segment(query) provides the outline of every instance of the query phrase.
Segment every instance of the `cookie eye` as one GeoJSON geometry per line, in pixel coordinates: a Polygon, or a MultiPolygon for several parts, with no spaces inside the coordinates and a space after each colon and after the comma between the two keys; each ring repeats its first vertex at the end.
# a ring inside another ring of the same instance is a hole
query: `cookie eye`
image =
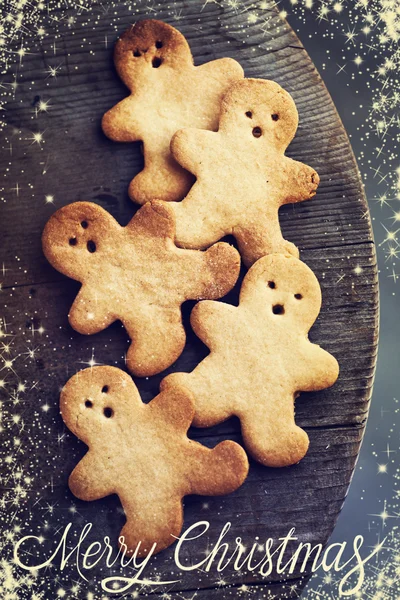
{"type": "Polygon", "coordinates": [[[284,306],[280,304],[277,304],[273,306],[272,310],[273,314],[278,315],[282,315],[285,313],[284,306]]]}
{"type": "Polygon", "coordinates": [[[74,246],[77,244],[77,239],[74,237],[73,237],[69,239],[69,245],[74,246]]]}
{"type": "Polygon", "coordinates": [[[93,402],[91,400],[87,399],[85,402],[85,407],[88,408],[92,408],[93,406],[93,402]]]}
{"type": "Polygon", "coordinates": [[[279,115],[275,113],[276,114],[272,114],[271,116],[272,120],[276,122],[277,121],[279,120],[279,115]]]}
{"type": "Polygon", "coordinates": [[[109,389],[109,387],[110,386],[107,385],[103,386],[102,391],[102,393],[108,393],[109,389]]]}
{"type": "Polygon", "coordinates": [[[87,250],[91,253],[97,252],[96,251],[96,245],[94,241],[90,240],[87,243],[87,250]]]}
{"type": "Polygon", "coordinates": [[[163,46],[163,42],[161,40],[157,40],[159,41],[156,41],[155,46],[157,49],[161,49],[163,46]]]}
{"type": "Polygon", "coordinates": [[[247,111],[245,114],[245,116],[251,119],[253,115],[253,113],[251,111],[247,111]]]}
{"type": "Polygon", "coordinates": [[[257,126],[258,127],[254,127],[252,131],[253,136],[257,138],[261,137],[262,133],[262,132],[261,128],[257,126]]]}
{"type": "Polygon", "coordinates": [[[114,413],[112,409],[110,407],[106,407],[105,409],[104,407],[103,413],[106,418],[110,418],[112,417],[114,413]]]}
{"type": "Polygon", "coordinates": [[[162,62],[161,58],[157,57],[154,57],[152,61],[152,64],[153,68],[159,68],[161,66],[162,62]]]}
{"type": "Polygon", "coordinates": [[[274,281],[269,281],[268,283],[268,287],[272,289],[275,289],[276,287],[276,285],[274,281]]]}
{"type": "Polygon", "coordinates": [[[140,51],[137,49],[133,52],[133,56],[136,57],[140,57],[141,55],[140,51]]]}
{"type": "Polygon", "coordinates": [[[294,296],[296,299],[301,300],[303,298],[302,294],[298,293],[297,292],[294,296]]]}
{"type": "Polygon", "coordinates": [[[81,227],[84,229],[86,229],[88,226],[88,222],[85,220],[84,219],[81,223],[81,227]]]}

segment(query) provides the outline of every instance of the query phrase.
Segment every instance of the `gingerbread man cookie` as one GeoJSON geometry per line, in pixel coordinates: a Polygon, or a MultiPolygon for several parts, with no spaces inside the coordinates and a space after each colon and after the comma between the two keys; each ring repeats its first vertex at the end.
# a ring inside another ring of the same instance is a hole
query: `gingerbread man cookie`
{"type": "Polygon", "coordinates": [[[246,275],[241,288],[239,306],[206,301],[195,305],[191,315],[191,321],[194,331],[212,352],[190,373],[173,373],[163,380],[160,389],[183,386],[193,392],[196,405],[194,425],[202,427],[212,426],[235,414],[240,419],[245,447],[256,460],[267,466],[280,467],[297,463],[306,453],[309,443],[307,433],[295,424],[294,401],[299,392],[321,390],[334,384],[338,376],[338,364],[334,357],[309,340],[307,334],[319,314],[321,303],[321,292],[316,276],[303,262],[289,255],[274,254],[265,257],[256,262],[246,275]]]}
{"type": "Polygon", "coordinates": [[[234,286],[240,270],[240,256],[233,247],[225,243],[216,244],[205,252],[177,248],[173,242],[175,227],[170,205],[159,202],[148,203],[138,211],[126,227],[121,227],[110,214],[95,203],[78,202],[59,209],[47,223],[43,233],[43,249],[48,260],[57,270],[83,284],[69,313],[69,322],[75,330],[84,334],[94,334],[104,329],[117,320],[121,320],[132,340],[127,356],[127,366],[136,376],[150,376],[167,368],[180,356],[185,344],[185,332],[182,324],[181,305],[186,299],[220,298],[234,286]]]}
{"type": "Polygon", "coordinates": [[[63,388],[60,399],[61,414],[66,426],[90,448],[69,477],[69,486],[73,494],[82,500],[91,501],[113,494],[118,495],[125,511],[126,523],[121,533],[120,544],[127,546],[127,553],[132,553],[139,547],[137,556],[143,556],[151,552],[156,553],[172,544],[181,531],[183,522],[182,498],[187,494],[220,495],[231,493],[243,484],[248,472],[248,461],[245,451],[233,441],[224,441],[211,450],[187,438],[187,432],[194,414],[194,404],[189,392],[182,389],[164,390],[147,405],[142,402],[135,384],[127,374],[117,368],[105,366],[86,369],[73,376],[63,388]]]}
{"type": "Polygon", "coordinates": [[[183,35],[170,25],[156,20],[144,20],[130,27],[116,42],[114,58],[118,74],[132,94],[104,114],[102,125],[104,133],[113,140],[124,142],[142,141],[144,146],[144,170],[133,179],[129,188],[129,195],[136,203],[143,204],[154,199],[180,200],[185,196],[193,182],[193,176],[176,163],[170,152],[171,136],[179,129],[192,126],[204,129],[217,129],[221,100],[231,83],[243,77],[243,68],[234,60],[226,57],[195,67],[189,46],[183,35]]]}
{"type": "Polygon", "coordinates": [[[293,100],[290,95],[277,84],[271,81],[255,79],[244,79],[233,84],[223,99],[218,132],[204,131],[197,129],[185,129],[177,132],[172,139],[171,148],[173,155],[180,164],[196,176],[197,180],[187,196],[182,202],[173,205],[176,217],[176,242],[183,247],[204,248],[230,233],[236,237],[244,264],[249,266],[264,255],[272,253],[288,253],[298,257],[298,250],[294,245],[284,240],[281,233],[278,216],[279,207],[287,203],[294,203],[311,198],[315,195],[319,180],[317,173],[311,167],[286,157],[284,153],[295,134],[298,123],[298,114],[293,100]]]}

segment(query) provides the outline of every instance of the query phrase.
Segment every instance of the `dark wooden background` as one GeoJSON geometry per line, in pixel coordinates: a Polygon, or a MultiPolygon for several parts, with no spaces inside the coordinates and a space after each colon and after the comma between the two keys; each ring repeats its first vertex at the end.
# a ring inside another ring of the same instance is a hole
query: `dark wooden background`
{"type": "MultiPolygon", "coordinates": [[[[95,524],[94,540],[109,534],[115,540],[123,521],[116,497],[88,504],[74,500],[67,488],[67,478],[85,447],[64,429],[58,413],[58,392],[67,379],[94,356],[97,363],[123,366],[129,340],[119,323],[90,339],[74,332],[67,323],[67,312],[80,286],[51,269],[41,253],[40,235],[48,217],[60,206],[79,200],[97,201],[125,225],[137,209],[128,199],[127,187],[134,174],[140,170],[142,159],[138,145],[113,143],[102,134],[100,123],[103,113],[127,94],[112,65],[112,50],[117,34],[138,18],[160,18],[179,28],[187,36],[197,64],[224,56],[232,56],[243,64],[246,76],[275,79],[294,96],[300,115],[300,127],[288,154],[316,168],[322,180],[315,199],[281,209],[283,236],[300,247],[302,259],[316,272],[323,290],[323,309],[310,337],[338,358],[341,370],[338,382],[330,390],[302,395],[296,403],[297,422],[310,434],[310,451],[299,465],[275,471],[252,463],[248,482],[234,494],[223,498],[187,498],[185,526],[206,518],[212,524],[207,539],[191,546],[186,559],[198,563],[208,543],[213,544],[225,522],[232,521],[231,540],[240,535],[249,548],[255,539],[280,538],[294,526],[300,542],[325,543],[333,529],[351,479],[366,422],[376,360],[378,300],[376,258],[366,199],[347,135],[323,83],[297,37],[279,16],[272,0],[263,8],[263,21],[249,19],[255,4],[244,0],[236,7],[224,1],[203,3],[195,0],[174,2],[173,10],[165,4],[137,2],[133,8],[124,3],[99,5],[91,22],[87,12],[75,13],[73,27],[49,17],[46,36],[23,58],[14,100],[8,102],[1,163],[4,170],[6,202],[1,206],[2,261],[5,265],[2,296],[3,315],[10,330],[16,331],[13,352],[22,356],[28,346],[40,346],[37,357],[23,365],[17,375],[24,381],[38,383],[24,397],[23,413],[27,424],[21,436],[25,450],[18,460],[24,468],[36,471],[34,492],[22,507],[31,531],[39,531],[44,519],[42,507],[49,503],[57,506],[47,517],[53,536],[71,520],[70,505],[77,507],[73,519],[77,528],[89,520],[95,524]],[[40,100],[51,102],[48,112],[32,117],[40,100]],[[44,141],[38,145],[31,138],[34,132],[42,131],[44,141]],[[49,75],[49,67],[58,67],[56,78],[49,75]],[[54,195],[54,204],[46,204],[45,195],[54,195]],[[51,409],[40,414],[40,406],[47,403],[51,409]],[[52,28],[63,34],[54,39],[52,28]]],[[[258,574],[225,572],[220,576],[214,571],[178,574],[182,581],[168,592],[172,598],[213,600],[248,593],[296,597],[304,584],[297,570],[285,583],[276,572],[265,580],[258,574]]],[[[189,339],[183,355],[167,372],[192,369],[208,352],[190,330],[188,317],[193,303],[186,303],[183,312],[189,339]]],[[[209,430],[193,430],[190,435],[210,446],[227,437],[240,441],[239,421],[233,419],[209,430]]],[[[174,568],[171,548],[153,560],[154,571],[168,580],[174,568]]],[[[157,392],[162,375],[136,381],[144,400],[149,401],[157,392]]],[[[61,579],[48,575],[47,589],[56,591],[62,582],[79,578],[67,568],[61,579]]],[[[82,599],[88,590],[97,589],[95,580],[81,586],[82,599]]],[[[226,300],[237,302],[238,285],[226,300]]],[[[105,575],[100,569],[93,578],[105,575]]]]}

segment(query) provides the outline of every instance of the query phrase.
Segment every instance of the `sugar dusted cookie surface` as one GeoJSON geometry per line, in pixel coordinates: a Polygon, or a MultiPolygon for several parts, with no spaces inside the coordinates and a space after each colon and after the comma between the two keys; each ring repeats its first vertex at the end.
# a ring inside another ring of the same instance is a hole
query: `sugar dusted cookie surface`
{"type": "Polygon", "coordinates": [[[197,180],[185,199],[173,205],[176,217],[176,242],[183,247],[204,248],[230,233],[236,237],[244,263],[249,266],[264,255],[272,253],[288,253],[298,257],[298,249],[282,237],[278,216],[279,206],[309,199],[315,195],[319,180],[317,173],[311,167],[286,157],[284,153],[295,134],[299,117],[292,97],[276,83],[267,80],[253,79],[244,79],[233,84],[223,99],[218,132],[184,129],[175,134],[171,143],[172,153],[178,162],[196,176],[197,180]]]}
{"type": "Polygon", "coordinates": [[[319,314],[321,303],[321,293],[319,283],[311,270],[295,257],[276,254],[262,258],[251,267],[242,284],[239,307],[207,301],[196,304],[191,315],[192,328],[212,352],[190,373],[174,373],[164,379],[161,386],[176,387],[184,386],[194,394],[196,409],[194,425],[202,427],[212,426],[234,415],[240,418],[245,447],[256,460],[268,466],[279,467],[297,463],[306,453],[309,442],[307,433],[295,424],[294,401],[299,391],[321,390],[334,384],[338,376],[338,364],[334,357],[308,339],[308,332],[319,314]]]}
{"type": "Polygon", "coordinates": [[[221,495],[235,491],[244,481],[248,472],[247,455],[239,445],[231,441],[224,441],[211,450],[189,439],[186,434],[195,413],[191,393],[182,389],[165,389],[147,405],[142,402],[137,389],[130,377],[119,369],[106,366],[86,369],[73,376],[63,388],[60,399],[61,414],[67,427],[89,447],[88,452],[75,468],[69,479],[70,490],[79,498],[88,501],[99,499],[117,493],[123,506],[127,521],[121,533],[128,553],[133,553],[139,545],[137,556],[144,556],[153,550],[154,554],[172,544],[181,531],[183,521],[182,498],[187,494],[221,495]]]}
{"type": "Polygon", "coordinates": [[[159,202],[148,203],[138,211],[126,227],[121,227],[108,212],[94,203],[78,202],[59,209],[48,221],[42,236],[44,253],[52,266],[69,277],[81,282],[82,286],[69,312],[69,320],[73,328],[83,334],[97,333],[118,319],[122,321],[132,341],[127,354],[127,368],[137,376],[148,376],[160,372],[172,364],[182,352],[186,340],[181,315],[181,304],[187,299],[219,298],[226,294],[236,282],[240,267],[240,256],[233,247],[225,243],[217,244],[205,252],[177,248],[173,241],[175,230],[173,215],[169,205],[159,202]]]}
{"type": "Polygon", "coordinates": [[[237,62],[229,58],[218,59],[195,68],[189,46],[183,35],[169,24],[155,20],[146,20],[138,22],[122,34],[115,46],[114,60],[119,76],[132,93],[104,115],[102,123],[103,130],[108,137],[116,141],[130,142],[143,141],[145,169],[132,180],[129,190],[130,198],[140,204],[156,199],[167,200],[180,200],[185,196],[195,179],[175,161],[170,152],[170,142],[173,135],[178,129],[185,127],[197,127],[203,129],[216,129],[218,125],[218,116],[222,97],[231,83],[243,77],[243,70],[237,62]]]}

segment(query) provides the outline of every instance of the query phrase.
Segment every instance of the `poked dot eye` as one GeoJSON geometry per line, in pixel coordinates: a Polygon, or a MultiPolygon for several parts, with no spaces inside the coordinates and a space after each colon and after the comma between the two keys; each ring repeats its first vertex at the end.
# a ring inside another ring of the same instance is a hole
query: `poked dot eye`
{"type": "Polygon", "coordinates": [[[81,221],[81,227],[84,229],[88,228],[88,224],[89,225],[87,221],[86,220],[82,220],[84,221],[81,221]]]}
{"type": "Polygon", "coordinates": [[[109,389],[109,386],[108,385],[104,385],[102,389],[102,393],[108,393],[109,389]]]}
{"type": "Polygon", "coordinates": [[[93,406],[93,402],[89,399],[88,398],[85,402],[85,407],[88,408],[92,408],[93,406]]]}
{"type": "Polygon", "coordinates": [[[113,408],[107,407],[105,409],[104,407],[103,413],[106,418],[110,418],[112,417],[114,413],[112,409],[113,408]]]}
{"type": "Polygon", "coordinates": [[[251,119],[253,115],[252,111],[246,111],[245,116],[251,119]]]}
{"type": "Polygon", "coordinates": [[[252,133],[254,137],[258,138],[262,136],[262,129],[258,126],[257,126],[253,128],[252,133]]]}
{"type": "Polygon", "coordinates": [[[133,50],[133,56],[136,57],[140,57],[141,55],[140,51],[137,48],[134,52],[133,50]]]}
{"type": "Polygon", "coordinates": [[[275,289],[276,287],[276,285],[274,281],[268,281],[268,287],[272,289],[275,289]]]}
{"type": "Polygon", "coordinates": [[[279,115],[275,113],[271,115],[272,120],[276,122],[277,121],[279,120],[279,115]]]}
{"type": "Polygon", "coordinates": [[[284,306],[280,304],[277,304],[273,306],[272,310],[273,314],[278,315],[282,315],[285,313],[284,306]]]}
{"type": "Polygon", "coordinates": [[[154,57],[152,61],[152,64],[153,68],[158,68],[160,67],[162,63],[162,59],[158,57],[154,57]]]}
{"type": "Polygon", "coordinates": [[[297,292],[294,296],[296,299],[301,300],[303,298],[302,294],[298,293],[297,292]]]}
{"type": "Polygon", "coordinates": [[[157,49],[161,49],[163,46],[163,42],[161,40],[157,40],[155,44],[155,46],[157,49]]]}
{"type": "Polygon", "coordinates": [[[77,239],[74,237],[73,237],[69,239],[69,245],[73,246],[77,245],[77,239]]]}
{"type": "Polygon", "coordinates": [[[93,240],[89,240],[87,243],[87,250],[91,253],[97,252],[96,251],[96,245],[94,241],[93,240]]]}

